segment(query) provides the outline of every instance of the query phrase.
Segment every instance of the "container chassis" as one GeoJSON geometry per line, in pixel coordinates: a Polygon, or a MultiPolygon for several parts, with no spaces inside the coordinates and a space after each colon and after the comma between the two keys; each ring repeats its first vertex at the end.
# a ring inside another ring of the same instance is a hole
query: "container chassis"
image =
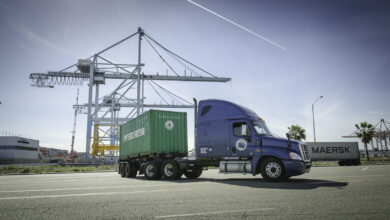
{"type": "Polygon", "coordinates": [[[140,175],[145,175],[146,179],[151,180],[161,179],[172,180],[180,179],[183,175],[190,179],[195,179],[202,175],[203,170],[209,167],[218,167],[220,161],[215,159],[203,160],[196,159],[195,157],[183,157],[183,155],[167,154],[151,154],[147,156],[142,156],[125,159],[119,161],[119,166],[118,173],[123,177],[129,178],[133,178],[137,176],[137,172],[140,175]]]}

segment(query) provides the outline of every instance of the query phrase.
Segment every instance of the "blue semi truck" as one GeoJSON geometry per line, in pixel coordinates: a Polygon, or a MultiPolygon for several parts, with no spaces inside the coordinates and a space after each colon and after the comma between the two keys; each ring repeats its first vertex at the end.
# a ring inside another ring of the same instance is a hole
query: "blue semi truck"
{"type": "MultiPolygon", "coordinates": [[[[311,162],[307,145],[303,142],[291,140],[287,134],[287,139],[274,136],[268,129],[264,120],[259,117],[256,113],[249,109],[240,105],[231,102],[220,100],[203,100],[198,103],[194,98],[195,104],[195,157],[184,156],[176,152],[161,152],[159,153],[151,152],[147,155],[137,155],[130,157],[120,157],[119,166],[119,172],[122,177],[135,177],[137,173],[144,174],[147,179],[179,179],[183,174],[188,178],[193,179],[197,178],[201,175],[203,170],[209,167],[219,167],[220,173],[250,173],[253,175],[261,174],[266,181],[278,181],[309,172],[311,167],[311,162]]],[[[173,127],[173,121],[167,120],[168,124],[173,127]]]]}

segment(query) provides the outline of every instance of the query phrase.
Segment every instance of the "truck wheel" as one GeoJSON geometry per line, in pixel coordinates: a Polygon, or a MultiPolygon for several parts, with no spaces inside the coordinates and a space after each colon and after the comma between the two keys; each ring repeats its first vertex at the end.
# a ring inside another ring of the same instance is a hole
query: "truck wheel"
{"type": "Polygon", "coordinates": [[[180,169],[177,163],[173,160],[167,160],[163,162],[161,172],[164,178],[169,180],[173,180],[178,178],[179,177],[180,179],[181,174],[180,169]]]}
{"type": "Polygon", "coordinates": [[[130,163],[130,172],[129,177],[133,177],[133,178],[137,176],[138,168],[136,163],[130,163]]]}
{"type": "Polygon", "coordinates": [[[279,181],[284,179],[285,175],[284,167],[280,161],[280,160],[273,158],[267,158],[261,165],[261,174],[266,181],[279,181]]]}
{"type": "Polygon", "coordinates": [[[339,161],[338,164],[340,166],[344,166],[345,165],[345,161],[339,161]]]}
{"type": "Polygon", "coordinates": [[[201,176],[203,169],[201,168],[195,168],[191,171],[193,172],[185,171],[184,174],[188,179],[195,179],[201,176]]]}
{"type": "Polygon", "coordinates": [[[120,164],[119,170],[121,177],[125,177],[125,168],[124,164],[120,164]]]}
{"type": "Polygon", "coordinates": [[[153,161],[150,161],[146,163],[144,167],[144,174],[147,179],[152,180],[158,179],[161,178],[161,172],[160,166],[157,162],[153,161]]]}
{"type": "Polygon", "coordinates": [[[124,166],[125,171],[124,174],[125,172],[125,177],[128,178],[130,177],[130,170],[131,168],[129,163],[125,163],[127,164],[124,166]]]}

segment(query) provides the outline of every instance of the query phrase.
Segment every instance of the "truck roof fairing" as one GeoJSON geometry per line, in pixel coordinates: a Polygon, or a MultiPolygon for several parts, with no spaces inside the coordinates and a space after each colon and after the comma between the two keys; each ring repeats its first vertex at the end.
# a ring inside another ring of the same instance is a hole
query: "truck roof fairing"
{"type": "Polygon", "coordinates": [[[199,103],[198,117],[198,121],[213,120],[230,119],[234,119],[245,118],[251,120],[255,118],[259,118],[259,116],[253,111],[247,108],[237,104],[228,101],[212,99],[207,100],[201,100],[199,103]]]}

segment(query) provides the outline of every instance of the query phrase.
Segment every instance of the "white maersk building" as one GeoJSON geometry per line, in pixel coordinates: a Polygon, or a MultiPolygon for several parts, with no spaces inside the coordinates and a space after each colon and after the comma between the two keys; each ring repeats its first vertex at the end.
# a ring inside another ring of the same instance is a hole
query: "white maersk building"
{"type": "Polygon", "coordinates": [[[10,164],[31,163],[38,162],[38,154],[40,150],[39,141],[31,139],[14,136],[0,136],[0,164],[10,164]]]}

